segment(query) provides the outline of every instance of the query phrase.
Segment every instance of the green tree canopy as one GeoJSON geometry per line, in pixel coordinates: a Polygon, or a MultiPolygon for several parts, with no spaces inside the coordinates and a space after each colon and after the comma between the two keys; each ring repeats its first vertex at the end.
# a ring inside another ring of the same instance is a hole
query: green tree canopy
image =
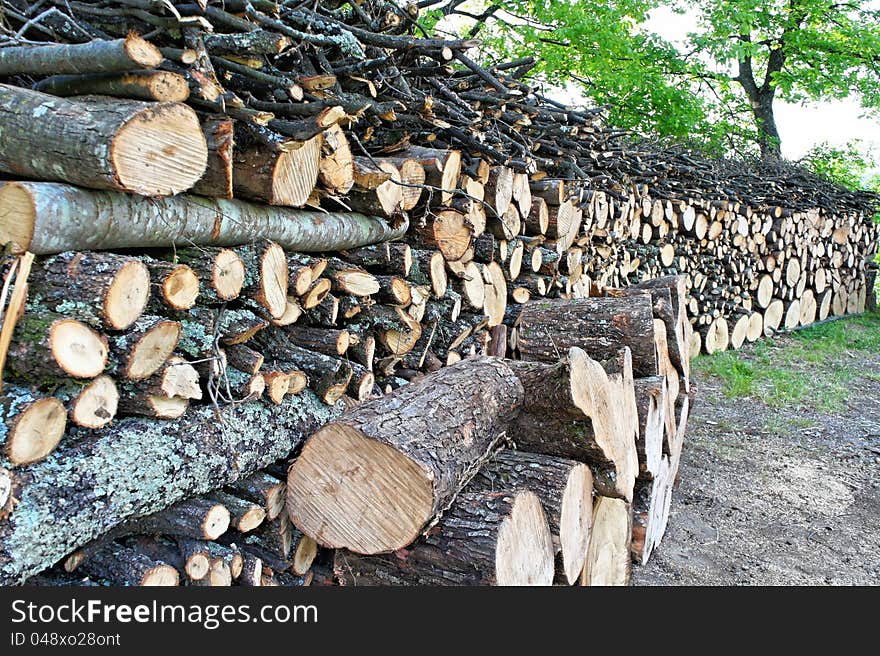
{"type": "Polygon", "coordinates": [[[472,20],[464,29],[483,38],[491,52],[506,57],[536,56],[540,62],[535,72],[553,84],[579,83],[584,94],[607,108],[612,124],[643,133],[684,139],[715,151],[758,151],[766,158],[779,158],[780,146],[774,108],[776,98],[791,102],[838,99],[856,94],[865,107],[876,111],[880,106],[880,2],[834,2],[830,0],[452,0],[424,0],[419,4],[428,9],[430,22],[444,15],[458,15],[472,20]],[[698,28],[681,44],[673,44],[645,28],[651,11],[661,6],[698,16],[698,28]]]}

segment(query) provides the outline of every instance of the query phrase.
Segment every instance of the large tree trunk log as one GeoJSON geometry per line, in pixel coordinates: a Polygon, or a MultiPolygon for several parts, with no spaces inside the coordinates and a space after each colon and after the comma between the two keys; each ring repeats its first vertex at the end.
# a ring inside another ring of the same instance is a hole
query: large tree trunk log
{"type": "Polygon", "coordinates": [[[110,40],[95,40],[87,43],[75,44],[48,44],[32,46],[6,47],[0,53],[0,76],[23,75],[81,74],[88,73],[132,71],[139,69],[151,69],[157,67],[162,61],[162,55],[158,48],[133,33],[124,39],[110,40]]]}
{"type": "Polygon", "coordinates": [[[337,551],[334,570],[342,585],[451,585],[455,586],[492,585],[550,585],[553,580],[553,548],[551,536],[539,498],[530,491],[468,492],[459,495],[449,510],[429,533],[409,547],[386,555],[365,557],[343,550],[337,551]]]}
{"type": "Polygon", "coordinates": [[[625,429],[620,403],[604,369],[580,349],[570,348],[565,359],[555,364],[515,361],[509,363],[525,389],[523,410],[512,421],[509,434],[518,449],[585,462],[592,467],[595,487],[603,494],[631,499],[634,482],[639,470],[634,434],[625,429]]]}
{"type": "Polygon", "coordinates": [[[11,474],[11,489],[18,489],[18,506],[0,525],[0,584],[18,583],[58,561],[62,556],[130,519],[157,511],[179,500],[223,486],[288,455],[310,433],[341,411],[339,407],[329,408],[308,392],[286,399],[282,406],[267,407],[255,402],[223,408],[219,419],[211,406],[195,408],[176,421],[159,421],[133,418],[119,421],[97,434],[77,429],[71,430],[71,438],[46,460],[11,474]]]}
{"type": "Polygon", "coordinates": [[[122,190],[149,196],[167,196],[187,190],[195,184],[204,173],[207,160],[207,146],[195,112],[187,106],[177,103],[149,103],[95,98],[88,101],[74,101],[6,85],[0,85],[0,170],[17,176],[64,181],[90,188],[122,190]]]}
{"type": "Polygon", "coordinates": [[[56,183],[10,182],[0,188],[0,203],[6,210],[0,221],[0,243],[12,242],[14,252],[30,251],[36,254],[58,253],[67,250],[103,250],[124,248],[171,247],[175,245],[232,246],[249,243],[260,238],[275,241],[285,249],[312,252],[343,250],[398,238],[406,234],[407,221],[392,225],[378,219],[356,214],[323,213],[273,207],[240,201],[181,195],[170,198],[144,199],[129,195],[109,192],[94,192],[56,183]]]}
{"type": "Polygon", "coordinates": [[[556,582],[567,586],[576,583],[585,563],[592,525],[592,510],[593,476],[586,465],[565,459],[514,451],[502,450],[494,455],[483,467],[467,487],[466,491],[481,491],[496,492],[511,489],[521,489],[533,491],[539,498],[548,521],[557,559],[556,582]]]}
{"type": "Polygon", "coordinates": [[[391,551],[410,544],[424,527],[448,505],[486,459],[524,398],[521,384],[504,362],[490,358],[475,358],[447,368],[398,389],[384,397],[359,406],[312,436],[288,474],[288,510],[295,525],[323,545],[369,554],[391,551]]]}
{"type": "Polygon", "coordinates": [[[573,300],[535,301],[524,304],[518,323],[518,347],[524,359],[556,362],[559,354],[573,346],[581,348],[592,358],[602,360],[615,356],[621,347],[626,346],[632,351],[633,373],[637,378],[659,374],[654,342],[654,329],[651,296],[646,292],[622,298],[592,298],[573,300]]]}

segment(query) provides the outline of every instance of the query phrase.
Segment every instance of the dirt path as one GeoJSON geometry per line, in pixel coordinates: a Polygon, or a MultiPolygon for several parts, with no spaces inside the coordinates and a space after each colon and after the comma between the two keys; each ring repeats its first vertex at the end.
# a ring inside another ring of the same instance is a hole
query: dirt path
{"type": "Polygon", "coordinates": [[[770,408],[756,398],[724,398],[720,378],[696,374],[697,400],[689,422],[688,437],[682,458],[680,484],[675,494],[667,534],[647,566],[633,569],[633,585],[727,585],[880,584],[880,353],[846,352],[841,355],[856,375],[844,384],[848,393],[841,412],[823,413],[809,407],[770,408]]]}

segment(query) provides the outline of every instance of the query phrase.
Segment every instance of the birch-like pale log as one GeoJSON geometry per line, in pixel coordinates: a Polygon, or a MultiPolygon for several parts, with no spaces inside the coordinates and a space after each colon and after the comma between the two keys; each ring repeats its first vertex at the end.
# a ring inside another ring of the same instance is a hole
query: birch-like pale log
{"type": "Polygon", "coordinates": [[[262,238],[274,241],[286,249],[303,252],[320,252],[344,250],[399,238],[407,231],[408,221],[392,224],[381,219],[353,213],[325,213],[269,206],[241,201],[184,195],[167,198],[147,199],[122,193],[90,191],[59,183],[10,182],[0,187],[0,206],[5,210],[0,218],[0,244],[12,242],[13,253],[29,251],[39,255],[57,253],[69,250],[110,250],[114,249],[183,246],[232,246],[246,244],[262,238]]]}

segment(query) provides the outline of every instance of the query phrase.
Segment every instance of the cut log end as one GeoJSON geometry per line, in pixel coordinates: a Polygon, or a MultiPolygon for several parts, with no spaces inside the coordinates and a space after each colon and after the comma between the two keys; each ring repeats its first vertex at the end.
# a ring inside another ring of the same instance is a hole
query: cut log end
{"type": "Polygon", "coordinates": [[[333,422],[325,426],[311,437],[288,476],[288,510],[291,520],[298,528],[324,546],[336,548],[346,547],[357,553],[374,554],[403,548],[412,542],[433,513],[433,497],[432,484],[425,471],[407,456],[345,424],[333,422]]]}
{"type": "Polygon", "coordinates": [[[510,514],[499,530],[495,555],[496,583],[500,586],[551,585],[554,577],[554,550],[547,520],[538,497],[533,492],[523,491],[516,495],[510,514]]]}
{"type": "Polygon", "coordinates": [[[13,465],[27,465],[43,459],[55,449],[64,433],[66,422],[66,411],[60,400],[53,398],[41,398],[31,403],[16,416],[7,436],[5,447],[6,456],[13,465]]]}
{"type": "Polygon", "coordinates": [[[146,571],[143,576],[140,583],[141,586],[154,587],[158,586],[169,587],[179,586],[179,574],[177,570],[169,565],[163,564],[152,568],[146,571]]]}
{"type": "Polygon", "coordinates": [[[182,328],[180,323],[173,321],[160,321],[142,336],[132,350],[126,368],[125,377],[132,380],[141,380],[147,378],[159,369],[172,353],[178,342],[182,328]]]}
{"type": "Polygon", "coordinates": [[[215,540],[226,532],[230,526],[231,518],[229,510],[221,504],[216,504],[205,513],[202,528],[204,539],[209,540],[215,540]]]}
{"type": "Polygon", "coordinates": [[[105,340],[96,332],[81,322],[71,319],[62,319],[54,322],[50,328],[50,334],[49,338],[53,355],[59,367],[66,373],[74,378],[92,378],[98,376],[105,368],[108,356],[108,346],[105,340]]]}
{"type": "Polygon", "coordinates": [[[571,470],[562,498],[559,532],[563,570],[570,586],[576,583],[584,567],[592,529],[592,504],[593,478],[590,470],[586,465],[580,464],[571,470]]]}
{"type": "Polygon", "coordinates": [[[222,249],[216,256],[212,273],[212,286],[220,300],[229,300],[237,298],[241,291],[245,277],[245,268],[242,260],[235,252],[229,249],[222,249]]]}
{"type": "Polygon", "coordinates": [[[119,393],[115,382],[111,377],[104,375],[97,378],[86,386],[80,393],[72,404],[70,412],[70,418],[73,423],[81,427],[95,429],[102,428],[111,422],[116,415],[119,398],[119,393]]]}
{"type": "Polygon", "coordinates": [[[199,292],[199,282],[198,278],[192,269],[185,265],[178,265],[164,280],[162,286],[163,299],[175,310],[187,310],[193,307],[199,292]]]}
{"type": "Polygon", "coordinates": [[[197,183],[204,173],[207,165],[207,144],[195,112],[187,106],[177,103],[158,103],[137,114],[117,132],[111,145],[111,159],[121,186],[131,192],[147,196],[168,196],[187,190],[197,183]]]}
{"type": "Polygon", "coordinates": [[[150,278],[148,268],[141,262],[133,260],[126,263],[121,267],[108,288],[104,302],[104,317],[109,328],[117,330],[124,330],[137,320],[143,311],[149,299],[150,289],[150,278]]]}

